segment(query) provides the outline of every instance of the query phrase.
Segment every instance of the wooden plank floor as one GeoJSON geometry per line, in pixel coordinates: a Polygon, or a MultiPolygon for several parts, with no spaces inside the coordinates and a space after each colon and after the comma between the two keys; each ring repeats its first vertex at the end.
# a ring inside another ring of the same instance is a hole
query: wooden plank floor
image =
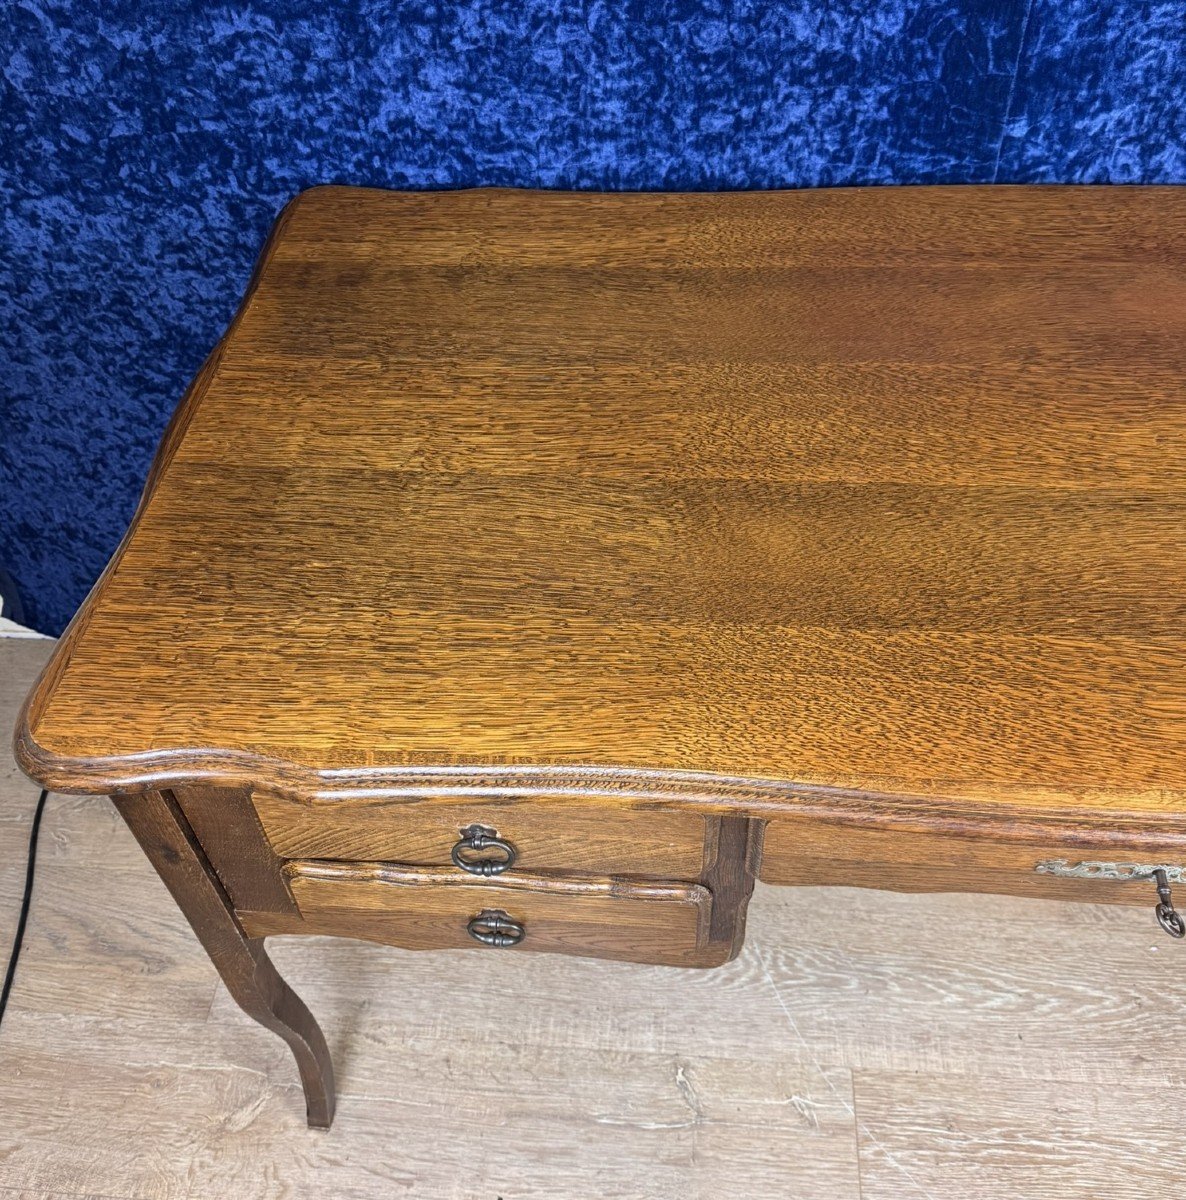
{"type": "MultiPolygon", "coordinates": [[[[809,1197],[813,1200],[1149,1198],[1186,1174],[1186,1147],[1176,1122],[1186,1096],[1186,948],[1162,936],[1146,911],[975,897],[909,897],[836,889],[757,889],[743,957],[708,973],[530,956],[410,954],[362,943],[276,940],[273,956],[322,1022],[335,1055],[342,1094],[336,1126],[327,1134],[306,1129],[293,1065],[283,1044],[245,1018],[228,998],[184,922],[105,799],[53,797],[47,809],[32,917],[10,1010],[0,1033],[0,1198],[415,1198],[419,1200],[640,1200],[809,1197]]],[[[0,948],[11,939],[35,790],[5,759],[0,764],[0,948]]],[[[0,724],[7,728],[50,644],[0,639],[0,724]]]]}

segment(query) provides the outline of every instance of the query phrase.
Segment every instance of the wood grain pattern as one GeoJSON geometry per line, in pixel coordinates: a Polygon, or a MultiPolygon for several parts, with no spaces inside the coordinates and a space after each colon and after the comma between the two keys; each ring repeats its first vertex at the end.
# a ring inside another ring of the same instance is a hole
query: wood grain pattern
{"type": "Polygon", "coordinates": [[[365,938],[409,949],[464,949],[498,954],[503,950],[552,952],[677,966],[718,965],[728,957],[732,945],[708,947],[713,896],[705,887],[693,884],[545,877],[516,872],[483,881],[449,868],[407,868],[384,863],[308,862],[287,863],[284,871],[300,911],[300,923],[282,913],[240,913],[245,928],[259,936],[293,931],[365,938]],[[467,922],[484,910],[502,910],[527,930],[520,945],[494,950],[475,941],[467,931],[467,922]]]}
{"type": "Polygon", "coordinates": [[[496,191],[415,195],[317,188],[288,209],[241,313],[177,414],[129,538],[59,649],[17,735],[21,763],[37,777],[77,791],[205,782],[270,788],[305,801],[359,788],[391,795],[464,784],[541,795],[568,779],[584,794],[760,811],[852,808],[864,822],[932,811],[931,822],[1060,820],[1069,827],[1181,831],[1186,743],[1186,194],[1174,188],[909,188],[707,196],[583,196],[496,191]]]}
{"type": "MultiPolygon", "coordinates": [[[[743,956],[758,955],[759,974],[776,982],[779,1001],[804,1050],[825,1063],[847,1063],[853,1070],[976,1080],[990,1094],[996,1078],[1009,1078],[1008,1094],[1027,1090],[1029,1081],[1061,1082],[1071,1094],[1149,1092],[1186,1087],[1186,1042],[1165,1025],[1180,994],[1181,948],[1158,930],[1151,910],[975,895],[911,896],[854,889],[760,888],[751,906],[749,943],[743,956]]],[[[1042,1136],[1035,1111],[1032,1137],[1042,1136]]]]}
{"type": "Polygon", "coordinates": [[[231,790],[197,786],[184,789],[174,789],[173,795],[236,909],[275,909],[279,911],[293,911],[295,906],[282,875],[283,861],[270,843],[252,805],[250,792],[243,790],[231,790]]]}
{"type": "Polygon", "coordinates": [[[709,888],[713,898],[709,939],[724,950],[720,961],[726,961],[739,953],[744,941],[747,909],[759,870],[763,829],[761,823],[738,817],[727,817],[720,821],[714,837],[711,857],[699,879],[709,888]]]}
{"type": "Polygon", "coordinates": [[[899,1200],[904,1194],[934,1198],[958,1195],[969,1200],[998,1200],[1004,1194],[1051,1200],[1072,1196],[1135,1200],[1162,1186],[1166,1175],[1186,1170],[1186,1153],[1171,1113],[1180,1113],[1186,1094],[1181,1088],[1147,1092],[1121,1087],[1110,1093],[1093,1090],[1085,1095],[1059,1081],[1002,1095],[990,1079],[967,1080],[857,1075],[853,1084],[863,1115],[861,1200],[899,1200]]]}
{"type": "Polygon", "coordinates": [[[764,882],[788,885],[837,885],[911,891],[959,891],[1006,894],[1092,903],[1112,903],[1148,907],[1155,902],[1155,890],[1149,880],[1070,879],[1036,872],[1037,864],[1061,859],[1073,864],[1086,860],[1186,866],[1185,848],[1180,841],[1165,841],[1097,828],[1085,837],[1017,837],[1013,830],[990,837],[916,829],[862,828],[802,818],[789,818],[770,822],[765,829],[760,874],[764,882]]]}
{"type": "MultiPolygon", "coordinates": [[[[463,829],[476,822],[493,829],[516,850],[515,870],[603,875],[644,876],[672,879],[697,879],[714,851],[718,819],[687,812],[625,810],[578,803],[499,803],[475,798],[465,805],[398,802],[343,803],[313,807],[258,792],[253,800],[272,847],[283,857],[355,860],[386,860],[408,865],[446,866],[463,829]]],[[[267,905],[243,904],[250,909],[267,905]]]]}

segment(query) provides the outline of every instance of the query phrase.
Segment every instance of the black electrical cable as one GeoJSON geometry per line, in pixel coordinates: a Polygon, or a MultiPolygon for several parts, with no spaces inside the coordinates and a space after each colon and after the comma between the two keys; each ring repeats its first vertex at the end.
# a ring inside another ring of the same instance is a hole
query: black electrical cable
{"type": "Polygon", "coordinates": [[[35,808],[30,834],[25,884],[18,921],[2,989],[0,993],[0,1023],[2,1023],[15,976],[16,968],[22,945],[31,901],[35,870],[36,852],[40,825],[48,794],[48,790],[42,790],[35,808]]]}

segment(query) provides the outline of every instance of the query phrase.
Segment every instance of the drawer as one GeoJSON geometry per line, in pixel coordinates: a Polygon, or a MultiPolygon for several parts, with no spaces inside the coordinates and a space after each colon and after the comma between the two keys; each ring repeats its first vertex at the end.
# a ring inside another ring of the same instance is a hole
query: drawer
{"type": "MultiPolygon", "coordinates": [[[[515,871],[622,876],[667,879],[696,879],[715,856],[719,819],[683,812],[602,808],[566,801],[436,803],[432,801],[341,801],[311,806],[259,793],[253,799],[268,840],[283,858],[384,861],[420,866],[447,866],[464,830],[479,824],[513,847],[515,871]]],[[[504,853],[495,848],[483,852],[499,860],[504,853]]]]}
{"type": "Polygon", "coordinates": [[[1167,840],[1136,839],[1103,847],[1098,842],[1055,835],[1046,838],[1012,838],[989,833],[973,836],[910,830],[861,828],[792,817],[766,824],[758,878],[773,884],[814,885],[847,885],[916,892],[980,892],[1153,907],[1156,900],[1154,885],[1146,879],[1077,878],[1049,871],[1048,864],[1063,863],[1067,867],[1099,863],[1153,865],[1186,864],[1184,847],[1167,840]]]}
{"type": "Polygon", "coordinates": [[[661,882],[636,884],[612,880],[572,880],[519,875],[479,881],[446,868],[412,868],[386,863],[298,862],[288,862],[283,870],[307,931],[365,938],[414,949],[534,950],[667,965],[710,965],[723,960],[727,950],[708,946],[712,904],[712,893],[703,885],[661,882]],[[497,929],[492,914],[501,914],[507,929],[497,929]],[[471,924],[485,915],[486,926],[471,924]]]}

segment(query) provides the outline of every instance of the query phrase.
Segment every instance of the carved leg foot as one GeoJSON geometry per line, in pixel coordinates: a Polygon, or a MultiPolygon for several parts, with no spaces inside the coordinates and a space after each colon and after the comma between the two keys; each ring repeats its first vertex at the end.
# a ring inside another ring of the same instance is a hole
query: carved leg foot
{"type": "Polygon", "coordinates": [[[112,796],[113,801],[198,936],[235,1001],[256,1020],[282,1037],[295,1055],[305,1093],[309,1126],[328,1128],[333,1120],[335,1101],[333,1069],[324,1036],[308,1009],[281,977],[265,951],[262,939],[247,938],[235,917],[233,907],[179,806],[168,792],[112,796]]]}

